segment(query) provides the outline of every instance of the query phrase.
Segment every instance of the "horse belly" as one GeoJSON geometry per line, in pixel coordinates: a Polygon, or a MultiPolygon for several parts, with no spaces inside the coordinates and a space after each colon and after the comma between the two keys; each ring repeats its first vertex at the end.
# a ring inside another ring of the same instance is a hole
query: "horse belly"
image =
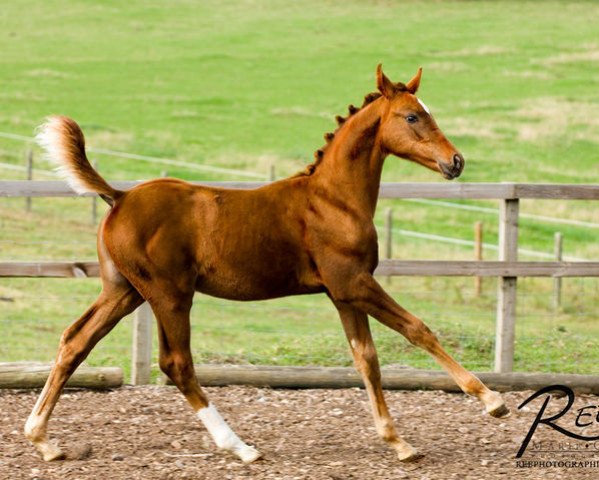
{"type": "Polygon", "coordinates": [[[232,267],[228,265],[221,265],[212,268],[208,268],[199,275],[196,284],[196,290],[212,296],[234,300],[261,300],[299,294],[314,293],[322,291],[321,285],[317,282],[305,282],[295,269],[275,269],[266,267],[262,269],[254,269],[247,265],[243,265],[232,267]]]}
{"type": "Polygon", "coordinates": [[[219,249],[212,250],[201,255],[197,266],[198,276],[195,290],[217,297],[238,300],[258,300],[298,294],[321,292],[322,286],[316,272],[311,269],[307,255],[285,243],[273,242],[260,242],[250,247],[240,245],[235,248],[228,248],[224,251],[219,249]]]}

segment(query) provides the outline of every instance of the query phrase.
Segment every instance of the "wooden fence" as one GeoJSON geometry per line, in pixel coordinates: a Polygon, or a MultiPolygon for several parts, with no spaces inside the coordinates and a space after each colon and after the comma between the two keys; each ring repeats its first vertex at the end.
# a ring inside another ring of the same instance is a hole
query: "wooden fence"
{"type": "MultiPolygon", "coordinates": [[[[500,201],[499,231],[499,261],[420,261],[382,260],[375,274],[390,276],[455,276],[498,277],[495,366],[495,372],[508,374],[513,368],[516,316],[517,277],[599,277],[599,262],[519,262],[517,258],[518,244],[519,203],[521,199],[599,200],[599,185],[488,183],[386,183],[381,185],[379,198],[409,199],[494,199],[500,201]]],[[[0,262],[0,277],[95,277],[99,275],[98,263],[94,262],[0,262]]],[[[145,383],[149,380],[150,368],[151,337],[150,333],[151,311],[145,306],[136,314],[132,365],[133,373],[132,383],[145,383]]],[[[72,197],[77,195],[64,183],[59,181],[0,181],[0,197],[72,197]]],[[[255,188],[264,184],[257,182],[201,182],[206,185],[234,188],[255,188]]],[[[113,182],[117,189],[126,189],[134,186],[139,182],[113,182]]]]}

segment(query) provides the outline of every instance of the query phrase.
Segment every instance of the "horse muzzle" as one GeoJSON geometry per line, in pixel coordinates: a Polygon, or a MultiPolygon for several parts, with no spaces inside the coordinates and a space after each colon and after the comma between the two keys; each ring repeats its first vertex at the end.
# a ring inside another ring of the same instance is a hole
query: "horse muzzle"
{"type": "Polygon", "coordinates": [[[456,152],[452,158],[452,163],[437,161],[437,163],[439,170],[445,179],[451,180],[460,176],[464,168],[465,163],[464,159],[462,155],[456,152]]]}

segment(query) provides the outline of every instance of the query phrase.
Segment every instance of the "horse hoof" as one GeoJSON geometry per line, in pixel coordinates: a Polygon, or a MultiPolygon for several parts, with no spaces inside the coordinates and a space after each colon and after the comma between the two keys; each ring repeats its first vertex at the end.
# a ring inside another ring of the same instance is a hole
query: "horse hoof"
{"type": "Polygon", "coordinates": [[[400,451],[397,451],[398,457],[401,462],[407,463],[415,461],[423,457],[419,452],[414,448],[410,446],[407,448],[405,448],[400,451]]]}
{"type": "Polygon", "coordinates": [[[506,417],[510,415],[510,410],[506,405],[501,395],[498,392],[490,391],[480,399],[485,403],[486,408],[485,409],[488,414],[496,418],[506,417]]]}
{"type": "Polygon", "coordinates": [[[48,444],[43,447],[42,456],[43,460],[47,462],[55,461],[60,460],[64,460],[66,457],[65,453],[57,446],[52,444],[48,444]]]}
{"type": "Polygon", "coordinates": [[[508,417],[511,413],[509,409],[505,404],[502,404],[497,407],[493,409],[488,411],[488,413],[492,416],[496,418],[503,418],[508,417]]]}
{"type": "Polygon", "coordinates": [[[262,454],[255,448],[250,446],[246,446],[237,453],[239,457],[244,463],[248,464],[253,462],[262,457],[262,454]]]}

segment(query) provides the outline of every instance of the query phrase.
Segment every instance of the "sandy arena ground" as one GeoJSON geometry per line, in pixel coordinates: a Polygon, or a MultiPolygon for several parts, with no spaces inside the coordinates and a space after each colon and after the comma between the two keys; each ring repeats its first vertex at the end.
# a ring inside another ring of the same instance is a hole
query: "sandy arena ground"
{"type": "MultiPolygon", "coordinates": [[[[218,451],[177,390],[171,387],[125,387],[107,392],[69,391],[61,398],[49,427],[53,437],[81,458],[45,464],[23,437],[22,428],[39,392],[7,390],[0,392],[0,479],[190,479],[223,480],[248,479],[330,479],[492,479],[496,478],[557,479],[599,478],[599,442],[587,442],[570,439],[541,424],[533,440],[555,449],[578,449],[574,452],[537,453],[531,443],[523,458],[528,461],[542,459],[556,461],[595,461],[597,466],[517,468],[515,456],[542,403],[541,398],[527,411],[518,411],[517,406],[533,392],[510,393],[504,396],[513,413],[506,419],[496,419],[483,415],[480,403],[463,395],[438,392],[387,392],[387,399],[400,432],[425,456],[409,465],[400,463],[391,449],[376,437],[364,390],[357,389],[335,390],[276,390],[248,387],[206,388],[208,394],[240,437],[259,448],[265,458],[246,466],[232,456],[218,451]]],[[[572,413],[559,422],[573,431],[578,408],[599,404],[599,397],[579,394],[572,413]]],[[[580,423],[594,423],[587,428],[587,435],[599,434],[595,408],[589,408],[580,423]]],[[[553,399],[557,412],[565,404],[564,400],[553,399]]]]}

